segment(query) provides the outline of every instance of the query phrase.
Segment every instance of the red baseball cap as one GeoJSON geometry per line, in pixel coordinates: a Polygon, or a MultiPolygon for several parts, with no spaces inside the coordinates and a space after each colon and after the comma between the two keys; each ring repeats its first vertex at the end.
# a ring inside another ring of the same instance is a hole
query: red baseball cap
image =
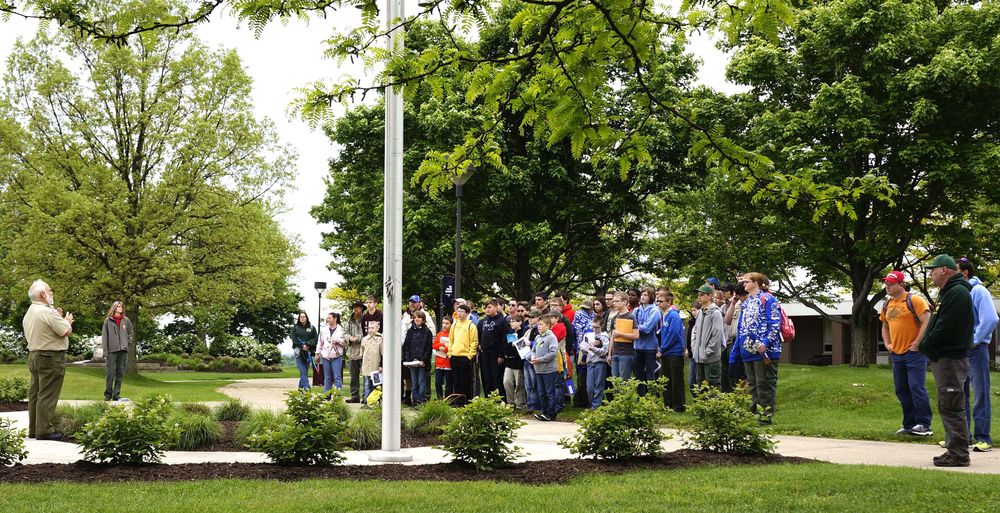
{"type": "Polygon", "coordinates": [[[905,278],[902,272],[898,271],[891,271],[883,280],[884,282],[889,283],[905,283],[905,278]]]}

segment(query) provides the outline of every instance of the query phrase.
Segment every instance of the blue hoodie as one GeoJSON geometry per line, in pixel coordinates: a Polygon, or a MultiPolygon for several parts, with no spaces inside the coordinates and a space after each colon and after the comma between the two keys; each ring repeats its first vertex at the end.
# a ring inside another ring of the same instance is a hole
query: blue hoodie
{"type": "Polygon", "coordinates": [[[639,306],[633,313],[636,318],[640,336],[634,343],[634,350],[657,351],[659,343],[656,332],[659,329],[661,316],[659,309],[655,306],[651,304],[639,306]]]}
{"type": "Polygon", "coordinates": [[[659,350],[664,357],[683,357],[685,348],[685,335],[684,324],[678,309],[672,306],[663,316],[659,339],[660,339],[659,350]]]}
{"type": "Polygon", "coordinates": [[[974,315],[974,332],[973,343],[977,345],[982,344],[989,344],[992,339],[992,335],[1000,318],[996,312],[990,292],[982,284],[981,280],[977,277],[973,277],[968,281],[972,287],[971,294],[973,303],[974,315]]]}
{"type": "Polygon", "coordinates": [[[780,330],[781,326],[781,316],[777,300],[770,294],[759,290],[757,293],[749,296],[742,305],[738,336],[740,353],[744,362],[760,361],[762,357],[758,352],[752,352],[747,349],[759,343],[765,345],[768,358],[775,361],[780,358],[781,352],[780,330]]]}

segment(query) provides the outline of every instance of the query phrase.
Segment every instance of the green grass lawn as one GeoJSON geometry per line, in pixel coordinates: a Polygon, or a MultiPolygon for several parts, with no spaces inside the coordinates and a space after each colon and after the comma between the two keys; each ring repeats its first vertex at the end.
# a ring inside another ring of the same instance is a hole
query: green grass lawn
{"type": "MultiPolygon", "coordinates": [[[[143,372],[138,375],[126,375],[123,385],[123,396],[132,399],[136,399],[162,393],[170,395],[174,400],[186,402],[201,401],[224,401],[228,398],[216,390],[238,379],[263,379],[297,377],[297,370],[285,368],[281,373],[229,373],[207,372],[143,372]]],[[[105,384],[104,368],[85,368],[68,366],[60,398],[68,400],[98,400],[103,399],[105,384]]],[[[9,376],[29,376],[27,365],[0,365],[0,377],[9,376]]]]}
{"type": "Polygon", "coordinates": [[[622,475],[588,475],[560,485],[528,486],[516,483],[466,482],[393,482],[316,480],[296,482],[223,480],[176,483],[148,483],[0,485],[0,512],[37,512],[180,513],[225,513],[338,511],[343,512],[535,512],[594,512],[735,511],[765,512],[804,511],[827,512],[835,511],[920,512],[936,511],[993,512],[1000,501],[1000,477],[926,470],[813,463],[800,465],[708,467],[678,471],[665,470],[636,472],[622,475]]]}

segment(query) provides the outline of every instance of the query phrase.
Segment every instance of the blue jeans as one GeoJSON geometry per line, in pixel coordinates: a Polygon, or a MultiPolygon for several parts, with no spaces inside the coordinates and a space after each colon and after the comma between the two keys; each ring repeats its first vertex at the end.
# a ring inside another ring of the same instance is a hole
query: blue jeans
{"type": "Polygon", "coordinates": [[[412,385],[411,396],[413,403],[422,403],[427,401],[429,397],[429,370],[425,367],[409,367],[412,385]]]}
{"type": "Polygon", "coordinates": [[[966,406],[965,407],[973,442],[984,442],[992,444],[991,429],[991,413],[989,348],[987,343],[983,343],[968,351],[969,368],[968,377],[964,384],[966,406]],[[970,387],[972,393],[975,397],[971,410],[969,406],[970,387]],[[974,421],[974,432],[972,425],[974,421]],[[971,415],[967,414],[971,411],[971,415]]]}
{"type": "Polygon", "coordinates": [[[927,358],[919,352],[910,351],[902,355],[894,353],[890,355],[896,395],[902,407],[903,415],[903,428],[909,429],[918,424],[929,427],[931,423],[932,416],[929,398],[925,385],[926,380],[927,358]]]}
{"type": "Polygon", "coordinates": [[[629,379],[632,374],[634,355],[625,355],[613,354],[612,359],[611,368],[612,376],[624,379],[629,379]]]}
{"type": "Polygon", "coordinates": [[[690,389],[693,389],[697,383],[696,362],[691,358],[689,363],[689,367],[688,384],[690,389]]]}
{"type": "Polygon", "coordinates": [[[541,411],[541,394],[540,385],[535,372],[533,365],[526,361],[524,364],[524,382],[527,399],[527,410],[532,411],[541,411]]]}
{"type": "Polygon", "coordinates": [[[309,362],[297,356],[295,358],[296,365],[299,373],[299,378],[298,389],[309,389],[311,386],[308,371],[309,373],[309,362]]]}
{"type": "Polygon", "coordinates": [[[450,369],[435,368],[435,383],[436,395],[438,399],[443,399],[453,394],[453,383],[450,369]]]}
{"type": "Polygon", "coordinates": [[[555,419],[558,412],[557,382],[561,379],[561,373],[557,372],[536,374],[538,381],[543,392],[541,395],[541,405],[542,413],[550,419],[555,419]]]}
{"type": "Polygon", "coordinates": [[[374,388],[372,380],[370,376],[364,376],[363,381],[362,405],[367,405],[367,398],[374,388]]]}
{"type": "Polygon", "coordinates": [[[587,374],[587,388],[590,400],[590,409],[596,409],[603,403],[604,397],[604,389],[607,371],[607,366],[602,362],[588,365],[587,374]]]}
{"type": "Polygon", "coordinates": [[[321,362],[324,370],[323,376],[324,380],[324,393],[329,392],[334,385],[338,391],[342,389],[343,385],[342,371],[343,365],[343,356],[332,359],[321,358],[321,362]]]}

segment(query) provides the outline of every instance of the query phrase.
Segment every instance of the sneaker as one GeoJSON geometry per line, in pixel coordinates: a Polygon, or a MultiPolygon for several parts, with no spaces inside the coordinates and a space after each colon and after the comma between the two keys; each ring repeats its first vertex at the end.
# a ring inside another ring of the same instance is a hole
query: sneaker
{"type": "Polygon", "coordinates": [[[971,461],[969,457],[962,458],[956,457],[948,453],[943,454],[943,455],[933,458],[933,464],[938,467],[968,467],[971,461]]]}
{"type": "Polygon", "coordinates": [[[976,441],[972,446],[972,450],[976,452],[991,452],[992,448],[991,444],[981,441],[976,441]]]}
{"type": "Polygon", "coordinates": [[[58,432],[54,432],[45,435],[41,435],[37,436],[36,440],[51,441],[59,441],[63,439],[64,435],[58,432]]]}
{"type": "Polygon", "coordinates": [[[896,435],[902,435],[907,434],[909,433],[909,429],[905,427],[902,427],[896,431],[895,434],[896,435]]]}
{"type": "Polygon", "coordinates": [[[547,422],[551,420],[548,417],[541,413],[535,413],[534,416],[537,420],[547,422]]]}
{"type": "Polygon", "coordinates": [[[931,429],[921,424],[917,424],[911,428],[908,432],[910,435],[917,436],[930,436],[934,434],[931,429]]]}

